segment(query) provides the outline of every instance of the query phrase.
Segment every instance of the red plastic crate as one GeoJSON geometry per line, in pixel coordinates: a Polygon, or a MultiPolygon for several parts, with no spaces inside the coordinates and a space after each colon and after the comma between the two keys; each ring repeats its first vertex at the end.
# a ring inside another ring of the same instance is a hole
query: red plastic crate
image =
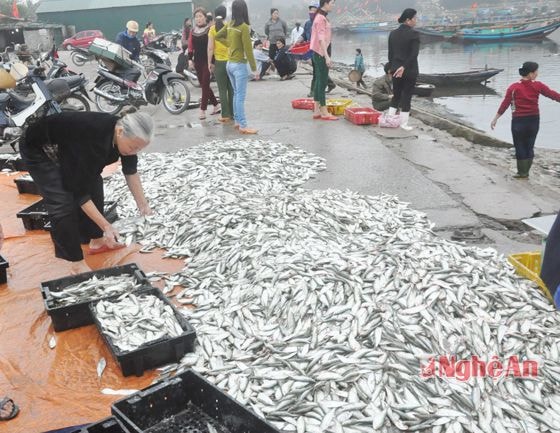
{"type": "Polygon", "coordinates": [[[383,114],[372,108],[366,107],[353,107],[349,108],[346,108],[344,114],[346,119],[354,124],[359,125],[365,125],[378,124],[380,115],[383,114]]]}
{"type": "Polygon", "coordinates": [[[297,99],[292,101],[292,107],[295,109],[313,110],[314,108],[314,100],[311,98],[303,98],[301,99],[297,99]]]}

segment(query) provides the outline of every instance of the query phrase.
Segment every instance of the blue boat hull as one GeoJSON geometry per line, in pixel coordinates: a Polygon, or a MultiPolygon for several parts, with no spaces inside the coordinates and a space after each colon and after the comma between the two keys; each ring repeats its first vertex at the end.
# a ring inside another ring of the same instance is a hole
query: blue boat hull
{"type": "Polygon", "coordinates": [[[543,39],[560,27],[560,22],[555,22],[555,23],[542,27],[506,33],[482,34],[463,32],[455,34],[451,39],[472,42],[487,42],[506,41],[520,39],[543,39]]]}

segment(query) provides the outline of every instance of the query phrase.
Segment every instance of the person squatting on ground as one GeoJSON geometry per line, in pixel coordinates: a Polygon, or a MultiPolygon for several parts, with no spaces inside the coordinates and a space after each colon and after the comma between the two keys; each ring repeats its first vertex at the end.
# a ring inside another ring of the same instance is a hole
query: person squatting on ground
{"type": "Polygon", "coordinates": [[[209,38],[208,34],[211,27],[207,24],[206,11],[202,8],[197,8],[194,12],[194,26],[190,34],[188,49],[189,69],[195,69],[200,85],[202,92],[199,119],[206,119],[206,110],[209,103],[213,105],[214,109],[212,115],[220,114],[220,106],[210,86],[211,74],[208,65],[209,60],[208,55],[209,38]]]}
{"type": "Polygon", "coordinates": [[[411,101],[419,71],[418,62],[418,58],[420,43],[419,33],[413,29],[416,24],[417,14],[416,10],[408,8],[403,11],[397,22],[401,25],[390,33],[388,43],[388,52],[389,61],[393,75],[393,96],[389,110],[389,115],[394,115],[400,107],[400,120],[401,128],[408,130],[413,129],[408,124],[411,105],[411,101]]]}
{"type": "Polygon", "coordinates": [[[277,50],[276,43],[279,38],[283,38],[286,39],[288,30],[286,22],[279,18],[279,10],[273,7],[270,12],[271,16],[269,20],[265,25],[264,32],[269,41],[269,55],[270,59],[275,60],[277,50]]]}
{"type": "MultiPolygon", "coordinates": [[[[130,56],[131,60],[138,62],[140,61],[140,54],[141,46],[140,42],[136,37],[140,28],[136,21],[128,21],[126,25],[126,29],[118,34],[116,38],[116,43],[120,45],[131,53],[130,56]]],[[[141,71],[132,65],[131,67],[120,67],[115,71],[117,74],[130,81],[137,82],[141,75],[141,71]]]]}
{"type": "Polygon", "coordinates": [[[366,86],[366,85],[364,81],[363,80],[363,76],[365,72],[365,66],[363,57],[362,52],[360,48],[356,48],[356,53],[354,65],[354,69],[358,71],[360,73],[360,77],[358,81],[357,82],[357,87],[362,86],[365,90],[366,86]]]}
{"type": "Polygon", "coordinates": [[[229,59],[227,65],[227,71],[233,88],[234,96],[234,101],[233,105],[235,126],[243,134],[255,134],[259,131],[248,127],[245,111],[245,103],[249,74],[247,62],[250,66],[251,71],[256,72],[256,65],[254,57],[250,35],[250,24],[247,3],[243,0],[234,0],[232,4],[232,20],[218,32],[215,39],[226,44],[229,48],[229,59]]]}
{"type": "Polygon", "coordinates": [[[374,81],[372,91],[372,104],[373,108],[379,111],[384,111],[389,109],[393,97],[392,82],[392,75],[389,62],[384,65],[385,75],[378,78],[374,81]]]}
{"type": "Polygon", "coordinates": [[[103,215],[104,205],[103,181],[101,175],[104,167],[120,160],[127,184],[142,215],[151,214],[151,209],[145,197],[140,178],[137,172],[138,153],[152,141],[154,124],[150,116],[144,113],[125,114],[122,118],[98,112],[65,112],[40,119],[29,125],[20,142],[20,153],[44,200],[52,224],[51,237],[53,241],[57,258],[72,262],[72,273],[79,273],[91,270],[85,263],[80,244],[89,243],[90,255],[122,247],[118,242],[118,233],[103,215]]]}
{"type": "Polygon", "coordinates": [[[538,73],[538,64],[534,62],[525,62],[519,70],[522,79],[509,87],[496,115],[491,123],[491,128],[494,129],[498,120],[511,105],[512,119],[511,128],[517,163],[517,174],[513,177],[527,180],[534,156],[534,146],[539,129],[540,117],[538,100],[541,94],[560,103],[560,94],[550,88],[541,82],[537,81],[538,73]]]}
{"type": "Polygon", "coordinates": [[[228,47],[221,42],[215,40],[216,33],[220,30],[227,24],[225,21],[227,12],[225,6],[218,6],[215,11],[216,23],[210,27],[208,38],[208,67],[210,74],[214,73],[218,87],[222,114],[219,121],[225,124],[233,119],[233,89],[227,73],[228,47]]]}
{"type": "Polygon", "coordinates": [[[278,38],[276,42],[277,52],[274,60],[274,64],[280,77],[282,81],[294,78],[294,74],[297,69],[297,62],[289,52],[284,38],[278,38]]]}
{"type": "Polygon", "coordinates": [[[325,92],[327,85],[328,75],[328,71],[332,63],[328,50],[331,43],[332,33],[332,28],[327,16],[334,6],[335,0],[320,0],[320,6],[313,21],[310,47],[313,52],[314,74],[314,84],[313,95],[315,103],[313,118],[324,120],[339,120],[336,116],[330,114],[327,109],[325,92]]]}
{"type": "MultiPolygon", "coordinates": [[[[311,42],[312,30],[313,22],[320,4],[318,0],[312,0],[309,4],[309,18],[304,25],[303,42],[311,42]]],[[[311,57],[312,71],[312,76],[313,76],[308,97],[313,97],[313,95],[315,84],[315,65],[311,57]]],[[[326,93],[330,93],[336,86],[329,76],[327,80],[327,89],[326,93]]],[[[330,56],[331,46],[329,46],[327,50],[330,56]]]]}
{"type": "Polygon", "coordinates": [[[268,55],[263,52],[263,44],[261,40],[256,40],[253,45],[253,54],[256,62],[257,68],[257,72],[255,76],[254,80],[261,80],[264,76],[273,63],[272,59],[270,59],[268,55]]]}

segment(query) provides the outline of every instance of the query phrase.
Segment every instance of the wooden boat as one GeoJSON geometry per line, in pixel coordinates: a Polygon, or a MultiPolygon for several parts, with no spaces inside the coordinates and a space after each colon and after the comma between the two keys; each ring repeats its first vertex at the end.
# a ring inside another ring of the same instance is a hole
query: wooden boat
{"type": "Polygon", "coordinates": [[[434,85],[430,84],[417,83],[415,86],[413,94],[422,97],[430,97],[434,91],[435,87],[434,85]]]}
{"type": "Polygon", "coordinates": [[[500,41],[521,40],[525,39],[538,40],[543,39],[560,27],[560,20],[556,20],[537,27],[533,26],[528,26],[523,29],[464,29],[456,33],[450,39],[455,40],[470,42],[493,42],[500,41]]]}
{"type": "Polygon", "coordinates": [[[459,33],[465,31],[480,31],[485,32],[498,31],[508,33],[525,29],[528,25],[524,24],[516,24],[518,25],[500,26],[471,26],[459,25],[437,26],[432,26],[418,27],[416,28],[422,39],[452,39],[459,33]]]}
{"type": "Polygon", "coordinates": [[[418,82],[440,86],[452,86],[474,84],[478,84],[485,81],[503,71],[503,69],[488,68],[490,69],[477,69],[469,72],[449,73],[424,74],[420,73],[418,77],[418,82]]]}

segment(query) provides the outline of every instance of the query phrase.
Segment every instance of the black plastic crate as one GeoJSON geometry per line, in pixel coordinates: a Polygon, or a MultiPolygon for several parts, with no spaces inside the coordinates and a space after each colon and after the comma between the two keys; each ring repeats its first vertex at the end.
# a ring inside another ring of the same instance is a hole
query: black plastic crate
{"type": "MultiPolygon", "coordinates": [[[[17,213],[17,217],[22,219],[22,221],[26,230],[43,230],[50,231],[52,227],[49,219],[47,210],[43,199],[42,199],[25,209],[17,213]]],[[[113,223],[118,219],[117,206],[117,202],[113,201],[108,201],[104,203],[104,215],[109,223],[113,223]]]]}
{"type": "Polygon", "coordinates": [[[9,263],[1,256],[0,257],[0,284],[5,284],[7,281],[7,268],[9,267],[9,263]]]}
{"type": "Polygon", "coordinates": [[[151,287],[147,277],[143,271],[135,264],[128,264],[122,266],[114,267],[62,278],[41,283],[41,290],[46,310],[51,319],[55,331],[59,332],[84,326],[93,324],[94,320],[89,306],[92,301],[85,301],[81,303],[57,307],[51,294],[68,286],[82,282],[96,276],[100,277],[105,276],[115,276],[125,274],[134,275],[138,281],[142,286],[139,290],[151,287]]]}
{"type": "Polygon", "coordinates": [[[74,431],[71,433],[130,433],[123,425],[119,420],[114,417],[110,417],[95,423],[91,424],[80,429],[74,431]]]}
{"type": "MultiPolygon", "coordinates": [[[[143,295],[153,295],[157,297],[172,308],[177,319],[184,332],[180,336],[172,338],[163,338],[149,342],[133,351],[127,352],[123,352],[117,347],[113,343],[110,337],[105,334],[101,325],[95,315],[95,307],[97,302],[91,303],[90,309],[96,325],[108,346],[113,356],[120,365],[123,376],[132,376],[130,375],[142,376],[144,371],[172,363],[179,362],[186,353],[194,351],[194,345],[196,338],[196,333],[194,329],[188,321],[159,289],[153,288],[134,293],[138,296],[143,295]]],[[[112,299],[117,301],[118,296],[112,297],[112,299]]],[[[111,300],[109,297],[104,300],[111,300]]]]}
{"type": "Polygon", "coordinates": [[[22,176],[14,180],[15,183],[20,194],[29,194],[40,195],[39,189],[38,189],[37,185],[31,177],[26,175],[27,176],[22,176]]]}
{"type": "Polygon", "coordinates": [[[0,171],[6,169],[14,171],[27,171],[26,166],[22,159],[18,157],[13,159],[0,158],[0,171]]]}
{"type": "Polygon", "coordinates": [[[205,433],[209,431],[207,424],[212,425],[218,432],[239,433],[279,433],[279,430],[242,405],[192,370],[188,370],[182,373],[115,402],[112,406],[112,413],[133,433],[205,433]]]}
{"type": "Polygon", "coordinates": [[[26,230],[43,230],[45,226],[49,221],[48,217],[48,213],[43,200],[39,200],[39,201],[35,203],[21,211],[17,213],[17,217],[22,219],[23,224],[26,230]]]}

